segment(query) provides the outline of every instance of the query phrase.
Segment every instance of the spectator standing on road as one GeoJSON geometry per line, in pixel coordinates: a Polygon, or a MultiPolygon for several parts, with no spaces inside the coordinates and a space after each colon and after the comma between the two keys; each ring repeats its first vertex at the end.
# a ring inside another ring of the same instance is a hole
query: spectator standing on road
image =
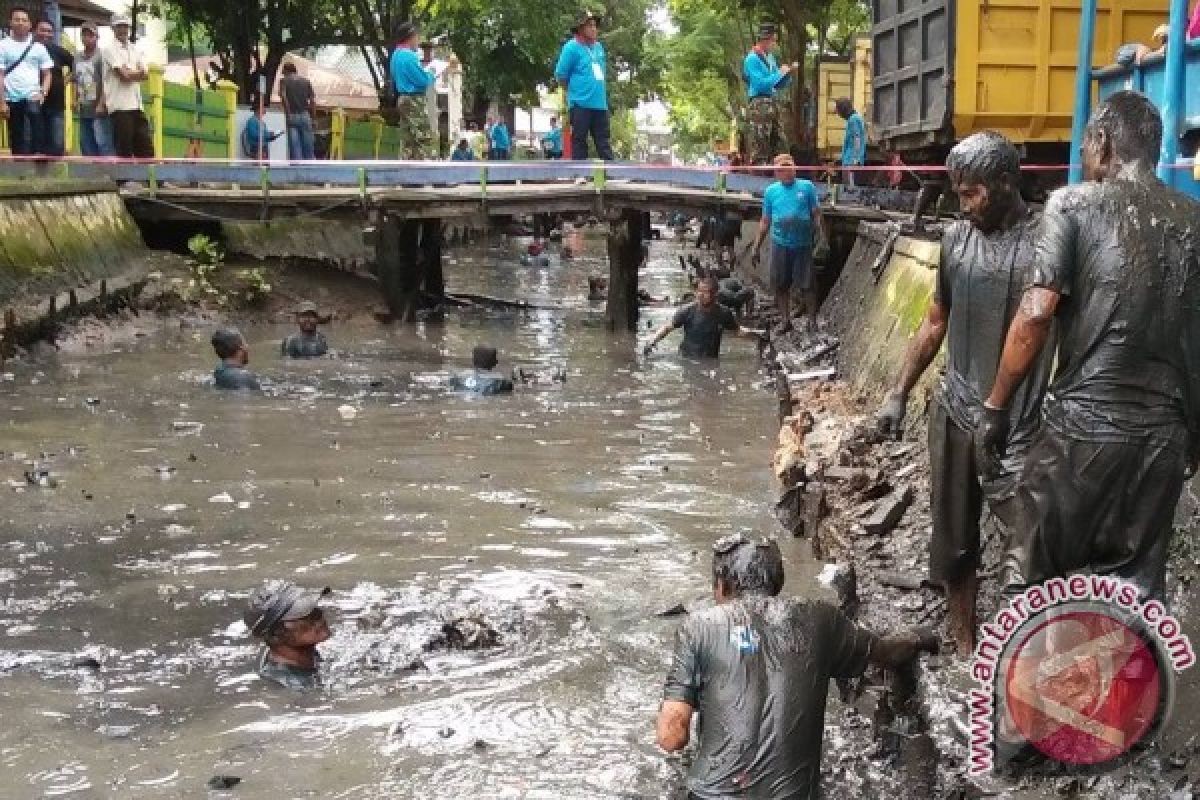
{"type": "Polygon", "coordinates": [[[60,158],[66,154],[65,129],[66,78],[63,70],[69,70],[74,74],[75,59],[73,55],[54,41],[55,31],[53,22],[43,19],[36,25],[36,38],[49,54],[53,62],[51,77],[51,87],[42,105],[41,142],[35,146],[35,151],[40,154],[60,158]]]}
{"type": "Polygon", "coordinates": [[[797,65],[787,63],[781,67],[777,64],[775,53],[778,43],[776,27],[772,24],[762,24],[759,29],[757,43],[743,61],[743,73],[749,98],[747,113],[749,138],[748,149],[753,165],[766,165],[781,149],[782,137],[777,95],[779,90],[789,87],[791,80],[790,73],[797,65]]]}
{"type": "Polygon", "coordinates": [[[94,23],[85,22],[80,30],[84,51],[76,58],[73,78],[76,89],[76,111],[80,129],[79,137],[81,155],[88,157],[110,157],[114,154],[111,124],[107,111],[102,90],[102,78],[103,66],[102,55],[98,48],[98,31],[94,23]]]}
{"type": "Polygon", "coordinates": [[[588,160],[588,137],[590,133],[599,158],[605,160],[613,160],[606,82],[606,54],[603,45],[598,42],[598,16],[585,10],[572,31],[574,36],[564,44],[554,71],[556,80],[566,88],[571,130],[572,160],[588,160]]]}
{"type": "Polygon", "coordinates": [[[559,117],[555,116],[550,118],[550,130],[543,136],[541,141],[543,150],[546,158],[554,160],[561,159],[563,154],[563,130],[559,127],[558,118],[559,117]]]}
{"type": "Polygon", "coordinates": [[[511,156],[511,137],[506,124],[502,119],[497,119],[488,132],[490,144],[490,159],[499,161],[509,160],[511,156]]]}
{"type": "Polygon", "coordinates": [[[247,158],[263,161],[270,159],[269,144],[284,135],[283,131],[276,132],[269,130],[264,115],[263,109],[259,106],[247,120],[243,129],[242,140],[243,155],[247,158]]]}
{"type": "MultiPolygon", "coordinates": [[[[835,112],[846,121],[846,126],[843,144],[841,161],[842,167],[853,167],[865,165],[866,153],[866,129],[865,122],[860,113],[856,111],[848,98],[839,98],[835,103],[835,112]]],[[[854,187],[857,183],[855,173],[851,170],[846,170],[843,175],[843,181],[846,186],[854,187]]]]}
{"type": "Polygon", "coordinates": [[[150,159],[155,155],[148,121],[143,111],[140,85],[149,75],[145,61],[130,38],[132,25],[129,16],[119,14],[114,16],[111,23],[115,40],[103,53],[103,94],[113,127],[114,148],[118,157],[150,159]]]}
{"type": "Polygon", "coordinates": [[[4,86],[4,95],[0,103],[0,117],[7,117],[10,148],[13,155],[31,155],[42,138],[41,130],[42,122],[41,106],[51,87],[53,61],[48,53],[32,34],[30,12],[22,6],[13,6],[10,12],[8,37],[0,41],[0,79],[4,86]]]}
{"type": "Polygon", "coordinates": [[[315,93],[311,83],[307,78],[300,76],[294,63],[289,62],[282,67],[283,76],[280,82],[279,93],[285,114],[286,122],[289,160],[315,160],[313,121],[315,114],[315,93]]]}
{"type": "Polygon", "coordinates": [[[411,160],[429,159],[434,157],[434,137],[428,112],[426,95],[435,78],[432,66],[423,66],[417,52],[420,45],[420,33],[413,22],[402,22],[396,32],[397,44],[390,59],[389,70],[396,97],[396,107],[398,118],[398,131],[401,143],[400,151],[403,158],[411,160]]]}

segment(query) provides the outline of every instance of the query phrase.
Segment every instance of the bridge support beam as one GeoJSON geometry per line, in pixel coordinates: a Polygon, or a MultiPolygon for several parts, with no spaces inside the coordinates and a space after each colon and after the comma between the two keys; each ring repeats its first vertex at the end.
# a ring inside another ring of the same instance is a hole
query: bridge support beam
{"type": "Polygon", "coordinates": [[[376,265],[382,291],[392,320],[404,323],[414,323],[423,296],[431,296],[435,302],[444,295],[444,282],[442,265],[442,222],[436,219],[409,220],[386,214],[381,214],[376,242],[376,265]]]}
{"type": "Polygon", "coordinates": [[[635,331],[638,318],[638,271],[644,259],[644,244],[649,232],[649,215],[640,211],[627,209],[609,218],[610,230],[608,237],[609,281],[606,314],[607,326],[610,331],[635,331]]]}

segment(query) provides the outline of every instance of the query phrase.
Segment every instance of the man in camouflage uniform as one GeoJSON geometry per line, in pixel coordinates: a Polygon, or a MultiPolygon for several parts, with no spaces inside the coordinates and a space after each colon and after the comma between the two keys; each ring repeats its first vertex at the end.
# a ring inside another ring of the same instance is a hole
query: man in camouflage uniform
{"type": "Polygon", "coordinates": [[[757,43],[744,60],[743,71],[749,99],[747,112],[748,134],[748,153],[753,165],[769,164],[779,149],[782,137],[779,111],[776,97],[779,90],[787,87],[790,83],[790,72],[795,68],[795,64],[778,65],[774,52],[778,44],[776,27],[768,23],[760,26],[757,43]]]}
{"type": "Polygon", "coordinates": [[[396,37],[397,43],[390,60],[389,69],[393,87],[396,94],[397,124],[401,145],[400,151],[402,158],[410,160],[430,159],[435,157],[433,132],[428,113],[426,95],[428,89],[434,81],[433,67],[423,65],[417,54],[420,36],[417,27],[411,22],[404,22],[398,27],[396,37]]]}

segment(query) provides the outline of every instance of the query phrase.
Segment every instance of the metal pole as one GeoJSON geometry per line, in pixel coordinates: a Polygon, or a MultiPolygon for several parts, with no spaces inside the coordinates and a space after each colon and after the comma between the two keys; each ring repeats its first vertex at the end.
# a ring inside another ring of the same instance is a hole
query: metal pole
{"type": "Polygon", "coordinates": [[[1084,131],[1091,113],[1092,69],[1092,58],[1098,0],[1083,0],[1081,10],[1075,93],[1074,113],[1072,128],[1071,150],[1068,159],[1070,163],[1069,182],[1073,184],[1082,181],[1081,149],[1084,131]]]}
{"type": "Polygon", "coordinates": [[[1157,175],[1169,186],[1175,185],[1175,167],[1179,154],[1180,123],[1184,101],[1184,58],[1188,0],[1172,0],[1170,8],[1169,29],[1165,66],[1165,80],[1164,93],[1159,104],[1163,123],[1163,134],[1157,175]]]}

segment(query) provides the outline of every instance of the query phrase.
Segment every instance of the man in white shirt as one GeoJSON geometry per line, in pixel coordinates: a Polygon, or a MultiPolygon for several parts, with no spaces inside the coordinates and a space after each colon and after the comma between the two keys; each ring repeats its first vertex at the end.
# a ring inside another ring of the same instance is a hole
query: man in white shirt
{"type": "Polygon", "coordinates": [[[10,148],[13,155],[30,155],[42,138],[41,128],[42,120],[41,105],[51,87],[53,62],[47,50],[33,38],[30,12],[22,6],[12,6],[9,20],[10,36],[0,41],[0,81],[5,89],[0,100],[0,117],[7,118],[10,148]]]}
{"type": "Polygon", "coordinates": [[[144,60],[130,39],[131,23],[129,16],[115,14],[111,23],[116,40],[103,53],[103,93],[113,129],[114,148],[118,157],[126,158],[154,158],[154,152],[148,121],[143,112],[140,83],[148,77],[148,71],[144,60]]]}

